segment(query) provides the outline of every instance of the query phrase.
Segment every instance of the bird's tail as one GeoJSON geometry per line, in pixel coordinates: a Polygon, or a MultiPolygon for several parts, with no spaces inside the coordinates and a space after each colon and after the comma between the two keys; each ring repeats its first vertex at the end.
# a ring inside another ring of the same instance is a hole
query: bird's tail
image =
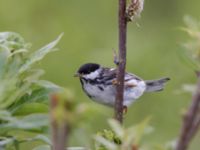
{"type": "Polygon", "coordinates": [[[146,89],[145,92],[152,92],[159,91],[163,90],[165,83],[171,79],[169,78],[160,78],[162,79],[154,80],[149,80],[145,81],[146,85],[146,89]]]}

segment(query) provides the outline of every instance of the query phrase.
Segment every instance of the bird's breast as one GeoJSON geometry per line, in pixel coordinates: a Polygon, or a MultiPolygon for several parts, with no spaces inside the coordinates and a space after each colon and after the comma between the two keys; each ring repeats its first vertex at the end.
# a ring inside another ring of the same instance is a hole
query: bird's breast
{"type": "Polygon", "coordinates": [[[89,97],[93,100],[99,103],[107,105],[113,105],[115,98],[114,99],[115,91],[115,90],[112,85],[95,84],[91,84],[86,82],[84,82],[83,87],[84,90],[89,97]]]}

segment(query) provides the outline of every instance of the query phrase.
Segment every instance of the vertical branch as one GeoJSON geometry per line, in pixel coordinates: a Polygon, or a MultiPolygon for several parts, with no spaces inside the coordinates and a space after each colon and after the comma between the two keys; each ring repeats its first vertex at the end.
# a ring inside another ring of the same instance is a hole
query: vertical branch
{"type": "Polygon", "coordinates": [[[115,117],[118,121],[122,123],[123,121],[123,102],[124,84],[124,79],[126,64],[126,37],[127,27],[126,10],[126,0],[119,0],[119,12],[118,16],[119,30],[119,62],[117,70],[117,83],[118,83],[116,87],[116,92],[115,109],[115,117]]]}
{"type": "Polygon", "coordinates": [[[179,139],[177,145],[176,150],[186,150],[188,147],[191,140],[194,135],[198,130],[200,125],[200,118],[199,114],[200,110],[200,73],[197,73],[198,77],[197,88],[195,93],[192,99],[192,103],[189,109],[184,118],[182,127],[179,139]]]}

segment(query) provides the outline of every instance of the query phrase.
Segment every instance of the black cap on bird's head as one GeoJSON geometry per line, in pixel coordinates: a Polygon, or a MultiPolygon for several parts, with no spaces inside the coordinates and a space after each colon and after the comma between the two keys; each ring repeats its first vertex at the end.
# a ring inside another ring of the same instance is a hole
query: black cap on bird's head
{"type": "Polygon", "coordinates": [[[81,75],[85,75],[90,74],[90,73],[95,71],[99,69],[100,67],[100,65],[95,63],[87,63],[85,64],[80,67],[75,75],[75,77],[81,77],[81,75]]]}

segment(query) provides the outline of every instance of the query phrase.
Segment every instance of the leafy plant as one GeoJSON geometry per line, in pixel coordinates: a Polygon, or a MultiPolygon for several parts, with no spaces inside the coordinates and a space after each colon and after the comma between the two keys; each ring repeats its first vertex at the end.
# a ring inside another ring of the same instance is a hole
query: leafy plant
{"type": "Polygon", "coordinates": [[[189,16],[185,16],[184,19],[185,24],[186,26],[181,29],[186,32],[188,34],[189,38],[189,40],[185,42],[184,42],[183,46],[185,51],[181,50],[181,55],[183,59],[191,68],[195,70],[199,70],[200,68],[200,35],[200,22],[189,16]]]}
{"type": "Polygon", "coordinates": [[[0,101],[0,149],[4,149],[9,146],[14,144],[17,149],[19,143],[27,141],[43,139],[45,142],[44,138],[33,137],[33,138],[24,139],[20,137],[20,131],[25,132],[23,131],[42,133],[49,122],[46,112],[48,112],[47,100],[50,92],[57,91],[62,88],[48,81],[40,80],[40,77],[43,75],[44,71],[40,69],[36,69],[33,65],[40,61],[50,52],[56,51],[55,47],[63,35],[61,35],[54,41],[50,43],[38,50],[31,53],[30,48],[30,44],[26,42],[19,34],[11,32],[1,32],[0,35],[0,96],[1,94],[0,101]],[[12,132],[17,131],[18,133],[12,132]]]}
{"type": "Polygon", "coordinates": [[[120,123],[115,120],[109,120],[109,125],[111,126],[111,130],[104,130],[101,132],[97,133],[97,134],[95,137],[96,145],[95,149],[98,150],[137,150],[139,149],[144,145],[140,143],[143,141],[141,140],[144,134],[149,133],[152,129],[152,128],[148,126],[149,121],[149,117],[142,122],[134,126],[127,128],[123,128],[120,124],[120,123]]]}
{"type": "Polygon", "coordinates": [[[94,137],[95,139],[95,150],[173,150],[175,147],[176,142],[175,140],[168,142],[164,144],[150,144],[145,142],[144,137],[147,133],[148,134],[152,133],[153,129],[149,124],[150,118],[145,118],[142,122],[127,128],[125,128],[117,121],[112,119],[108,121],[111,128],[110,130],[106,130],[104,129],[103,131],[96,133],[98,134],[94,137]]]}

